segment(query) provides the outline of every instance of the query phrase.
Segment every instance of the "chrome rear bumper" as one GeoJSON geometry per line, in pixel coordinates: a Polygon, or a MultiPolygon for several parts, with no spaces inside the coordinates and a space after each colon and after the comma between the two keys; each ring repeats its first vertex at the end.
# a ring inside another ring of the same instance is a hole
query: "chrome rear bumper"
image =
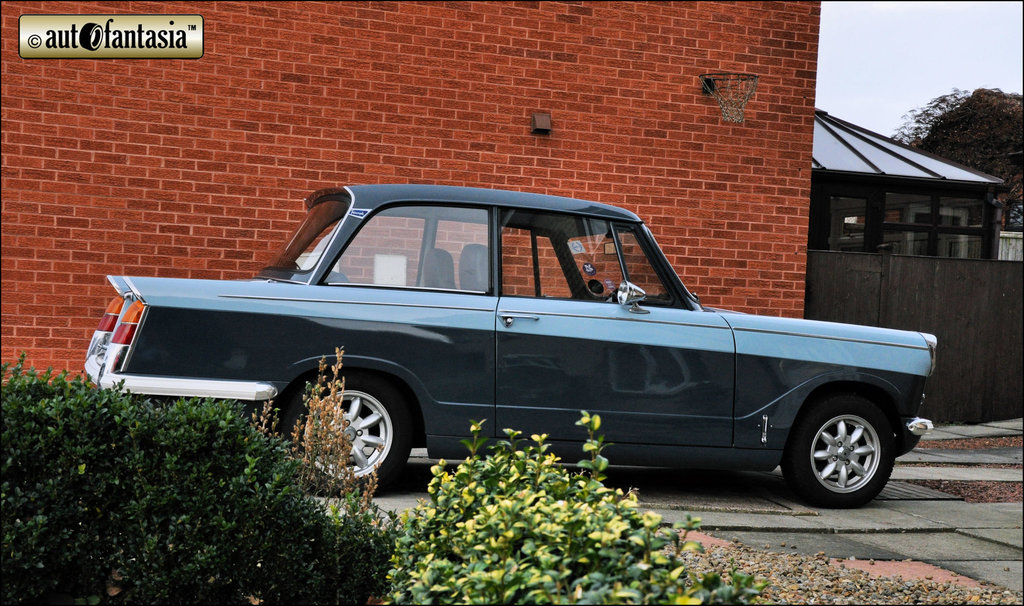
{"type": "Polygon", "coordinates": [[[123,382],[121,389],[128,392],[157,396],[192,397],[209,397],[223,399],[250,400],[260,401],[270,399],[277,395],[278,391],[271,383],[233,380],[214,380],[183,377],[173,377],[104,373],[103,368],[96,358],[92,356],[86,360],[85,369],[92,382],[102,388],[114,388],[123,382]]]}

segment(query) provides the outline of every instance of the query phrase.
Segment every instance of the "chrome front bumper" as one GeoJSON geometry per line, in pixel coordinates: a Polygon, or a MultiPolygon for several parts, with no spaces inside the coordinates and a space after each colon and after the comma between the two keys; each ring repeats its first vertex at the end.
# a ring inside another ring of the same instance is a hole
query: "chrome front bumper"
{"type": "Polygon", "coordinates": [[[906,423],[906,428],[908,432],[915,436],[923,436],[933,431],[934,426],[931,420],[920,418],[915,418],[906,423]]]}

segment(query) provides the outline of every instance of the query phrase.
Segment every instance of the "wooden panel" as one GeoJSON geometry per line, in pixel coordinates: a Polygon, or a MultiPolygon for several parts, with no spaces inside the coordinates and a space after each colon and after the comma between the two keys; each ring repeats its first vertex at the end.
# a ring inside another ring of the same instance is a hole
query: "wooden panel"
{"type": "Polygon", "coordinates": [[[807,318],[865,324],[933,333],[938,339],[939,346],[936,371],[927,384],[928,399],[921,414],[935,421],[973,423],[1022,417],[1024,394],[1024,321],[1022,317],[1022,283],[1024,264],[1017,262],[824,252],[813,251],[808,254],[807,318]],[[878,271],[871,275],[871,262],[878,271]],[[863,288],[862,293],[851,292],[855,288],[863,288]]]}
{"type": "Polygon", "coordinates": [[[805,318],[877,326],[878,318],[881,271],[880,255],[861,253],[844,253],[828,251],[809,251],[805,305],[805,318]]]}

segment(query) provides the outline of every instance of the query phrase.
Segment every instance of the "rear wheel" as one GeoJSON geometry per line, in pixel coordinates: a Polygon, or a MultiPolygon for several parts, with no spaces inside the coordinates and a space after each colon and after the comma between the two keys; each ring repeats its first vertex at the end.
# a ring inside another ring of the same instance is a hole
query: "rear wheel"
{"type": "MultiPolygon", "coordinates": [[[[384,487],[393,482],[400,474],[408,458],[411,445],[411,419],[406,401],[401,392],[390,383],[378,377],[359,373],[346,374],[345,383],[346,387],[342,396],[343,415],[348,422],[346,433],[352,447],[348,460],[343,462],[331,461],[319,461],[321,468],[328,472],[340,464],[352,466],[357,477],[365,476],[377,469],[378,486],[384,487]]],[[[281,426],[289,434],[302,415],[307,414],[307,407],[303,397],[304,392],[296,390],[285,409],[281,426]]]]}
{"type": "Polygon", "coordinates": [[[891,426],[887,418],[878,407],[868,400],[855,394],[836,394],[811,405],[794,425],[784,453],[782,467],[785,478],[792,489],[812,504],[833,508],[849,508],[861,506],[877,496],[888,481],[894,465],[895,447],[891,426]]]}

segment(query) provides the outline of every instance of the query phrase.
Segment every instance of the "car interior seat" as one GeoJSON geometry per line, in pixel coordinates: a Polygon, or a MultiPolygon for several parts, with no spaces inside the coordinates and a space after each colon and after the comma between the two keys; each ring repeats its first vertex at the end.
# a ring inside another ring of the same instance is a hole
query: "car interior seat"
{"type": "Polygon", "coordinates": [[[488,281],[488,257],[487,246],[480,244],[466,244],[460,254],[459,265],[459,286],[461,290],[480,292],[486,292],[489,286],[488,281]]]}
{"type": "Polygon", "coordinates": [[[455,289],[454,264],[453,259],[450,253],[440,248],[434,248],[428,252],[424,259],[423,272],[421,279],[421,286],[431,288],[455,289]]]}

